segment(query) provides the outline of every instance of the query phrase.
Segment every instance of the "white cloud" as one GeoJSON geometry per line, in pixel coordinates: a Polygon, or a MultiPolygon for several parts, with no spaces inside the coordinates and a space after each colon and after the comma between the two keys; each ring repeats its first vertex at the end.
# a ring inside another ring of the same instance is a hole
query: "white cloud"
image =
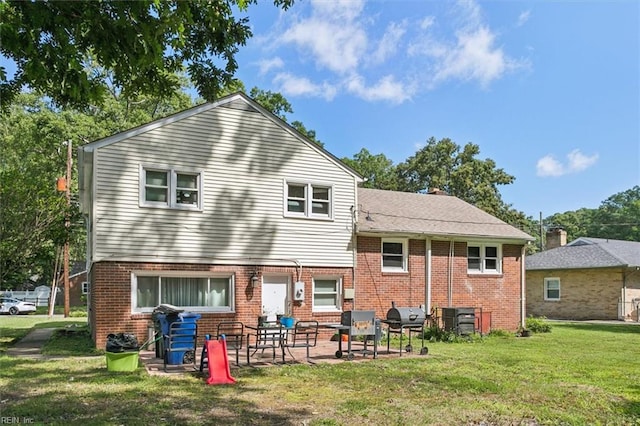
{"type": "Polygon", "coordinates": [[[482,27],[470,33],[461,33],[457,35],[457,45],[445,53],[436,67],[436,72],[434,78],[436,82],[454,78],[467,81],[476,80],[480,82],[482,86],[487,86],[491,81],[501,77],[504,72],[512,66],[501,49],[494,47],[495,36],[487,27],[482,27]]]}
{"type": "Polygon", "coordinates": [[[547,155],[539,159],[536,166],[537,170],[537,175],[542,177],[553,176],[560,176],[565,174],[563,165],[559,162],[551,155],[547,155]]]}
{"type": "Polygon", "coordinates": [[[598,161],[599,155],[595,154],[589,157],[582,154],[579,149],[575,149],[567,155],[569,162],[568,168],[571,173],[579,172],[584,170],[593,165],[598,161]]]}
{"type": "Polygon", "coordinates": [[[348,91],[357,95],[363,99],[373,101],[377,101],[384,100],[399,104],[410,98],[410,91],[406,86],[399,82],[397,82],[393,76],[387,75],[379,80],[374,86],[366,86],[363,77],[359,76],[353,76],[347,81],[346,86],[348,91]]]}
{"type": "Polygon", "coordinates": [[[517,25],[519,27],[524,25],[529,19],[531,14],[530,10],[526,10],[528,11],[523,11],[519,16],[518,18],[517,25]]]}
{"type": "MultiPolygon", "coordinates": [[[[375,6],[362,0],[311,0],[300,12],[283,15],[276,28],[275,43],[262,46],[273,54],[278,49],[279,56],[259,63],[261,74],[277,75],[275,82],[291,92],[332,99],[340,89],[368,101],[389,100],[404,102],[420,91],[426,91],[449,81],[476,82],[485,88],[509,72],[528,65],[524,62],[510,58],[499,44],[498,36],[485,21],[481,7],[476,0],[458,0],[444,16],[429,15],[415,16],[407,15],[399,20],[385,20],[383,15],[374,13],[375,6]],[[387,26],[381,31],[379,22],[387,26]]],[[[522,23],[529,17],[528,11],[519,15],[522,23]]]]}
{"type": "Polygon", "coordinates": [[[321,97],[330,100],[334,98],[337,92],[336,88],[330,84],[324,83],[319,85],[304,77],[298,77],[288,73],[280,73],[274,78],[274,82],[280,86],[279,91],[286,95],[297,96],[310,96],[321,97]]]}
{"type": "Polygon", "coordinates": [[[435,18],[432,16],[428,16],[420,21],[419,26],[421,30],[426,30],[431,27],[432,27],[435,22],[435,18]]]}
{"type": "Polygon", "coordinates": [[[509,57],[497,43],[497,34],[487,25],[483,21],[482,11],[476,2],[472,0],[463,0],[458,2],[454,13],[457,18],[452,20],[454,27],[454,38],[448,38],[441,34],[436,35],[430,30],[435,24],[435,20],[429,21],[425,31],[417,38],[410,43],[408,51],[409,56],[426,58],[425,69],[429,70],[430,77],[427,81],[428,88],[433,88],[439,84],[452,80],[473,81],[479,82],[482,87],[486,87],[493,81],[503,77],[505,73],[528,66],[527,62],[515,60],[509,57]]]}
{"type": "Polygon", "coordinates": [[[275,69],[280,69],[284,67],[284,63],[282,59],[278,57],[274,57],[276,58],[262,60],[258,62],[259,70],[259,74],[263,75],[275,69]]]}
{"type": "Polygon", "coordinates": [[[537,163],[537,175],[541,177],[556,177],[583,171],[596,163],[600,155],[596,154],[591,156],[587,156],[581,153],[579,149],[575,149],[568,154],[567,155],[567,163],[563,164],[557,160],[551,155],[547,155],[539,159],[537,163]]]}
{"type": "Polygon", "coordinates": [[[400,41],[406,32],[407,30],[408,22],[405,20],[400,23],[391,22],[387,28],[376,50],[372,56],[372,61],[375,63],[382,63],[395,53],[397,52],[400,41]]]}
{"type": "Polygon", "coordinates": [[[356,19],[362,12],[364,5],[363,1],[352,1],[345,0],[341,1],[313,1],[314,10],[310,18],[301,20],[293,25],[281,35],[281,42],[296,44],[302,52],[308,52],[312,54],[312,58],[319,66],[338,73],[351,72],[357,68],[366,50],[367,44],[367,35],[362,26],[356,19]]]}

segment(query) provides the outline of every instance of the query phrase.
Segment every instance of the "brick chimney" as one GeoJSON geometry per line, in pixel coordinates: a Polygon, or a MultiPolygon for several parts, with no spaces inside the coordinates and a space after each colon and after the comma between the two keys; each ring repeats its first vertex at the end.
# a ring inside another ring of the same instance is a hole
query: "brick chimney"
{"type": "Polygon", "coordinates": [[[559,247],[566,245],[567,241],[567,234],[565,230],[561,228],[550,228],[546,234],[546,248],[547,250],[559,247]]]}
{"type": "Polygon", "coordinates": [[[430,188],[427,193],[433,195],[447,195],[449,194],[445,191],[438,188],[430,188]]]}

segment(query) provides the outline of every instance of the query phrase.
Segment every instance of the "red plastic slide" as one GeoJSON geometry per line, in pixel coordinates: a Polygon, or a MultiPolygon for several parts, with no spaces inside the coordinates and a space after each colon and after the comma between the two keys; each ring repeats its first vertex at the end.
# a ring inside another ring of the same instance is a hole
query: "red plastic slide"
{"type": "Polygon", "coordinates": [[[236,383],[236,379],[231,376],[227,353],[226,340],[222,338],[219,340],[206,340],[205,342],[209,376],[206,383],[209,385],[220,384],[231,384],[236,383]]]}

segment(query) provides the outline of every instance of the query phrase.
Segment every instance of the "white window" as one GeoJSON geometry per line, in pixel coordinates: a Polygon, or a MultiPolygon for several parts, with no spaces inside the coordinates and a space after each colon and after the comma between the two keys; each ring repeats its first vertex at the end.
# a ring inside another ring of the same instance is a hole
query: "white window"
{"type": "Polygon", "coordinates": [[[82,288],[82,294],[88,294],[89,290],[89,282],[82,282],[81,286],[82,288]]]}
{"type": "Polygon", "coordinates": [[[560,279],[555,277],[551,278],[544,278],[544,300],[548,300],[555,301],[560,300],[560,279]]]}
{"type": "Polygon", "coordinates": [[[141,166],[140,179],[140,205],[150,207],[163,207],[181,209],[194,209],[198,210],[202,208],[202,171],[195,171],[177,170],[168,168],[145,166],[141,166]]]}
{"type": "Polygon", "coordinates": [[[190,276],[184,273],[165,273],[161,275],[142,272],[132,274],[132,312],[152,312],[154,308],[161,304],[171,304],[187,310],[217,312],[229,312],[233,310],[234,304],[234,276],[227,274],[216,274],[204,276],[190,276]]]}
{"type": "Polygon", "coordinates": [[[333,312],[341,310],[341,301],[340,297],[341,291],[341,278],[335,277],[313,277],[313,311],[317,312],[321,311],[325,312],[329,311],[333,312]]]}
{"type": "Polygon", "coordinates": [[[285,202],[285,216],[320,218],[328,219],[332,218],[332,187],[329,185],[321,185],[306,183],[295,183],[289,182],[285,184],[286,191],[285,202]]]}
{"type": "Polygon", "coordinates": [[[499,245],[477,244],[469,243],[467,247],[467,253],[468,273],[487,273],[492,274],[501,273],[501,264],[500,247],[499,245]]]}
{"type": "Polygon", "coordinates": [[[382,271],[387,272],[406,272],[408,263],[407,261],[408,257],[407,240],[401,239],[383,239],[381,248],[382,256],[382,271]]]}

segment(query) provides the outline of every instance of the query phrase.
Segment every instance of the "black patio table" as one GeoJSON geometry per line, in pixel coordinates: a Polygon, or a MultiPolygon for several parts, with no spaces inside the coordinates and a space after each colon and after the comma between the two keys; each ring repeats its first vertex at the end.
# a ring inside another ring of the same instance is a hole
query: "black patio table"
{"type": "Polygon", "coordinates": [[[276,360],[276,349],[279,348],[282,352],[282,358],[284,363],[285,352],[284,354],[284,343],[286,342],[287,334],[294,327],[286,327],[279,323],[265,323],[256,326],[250,325],[245,325],[245,328],[253,331],[246,334],[247,344],[247,363],[250,367],[251,363],[250,358],[259,350],[271,349],[272,353],[272,359],[275,364],[276,360]]]}

